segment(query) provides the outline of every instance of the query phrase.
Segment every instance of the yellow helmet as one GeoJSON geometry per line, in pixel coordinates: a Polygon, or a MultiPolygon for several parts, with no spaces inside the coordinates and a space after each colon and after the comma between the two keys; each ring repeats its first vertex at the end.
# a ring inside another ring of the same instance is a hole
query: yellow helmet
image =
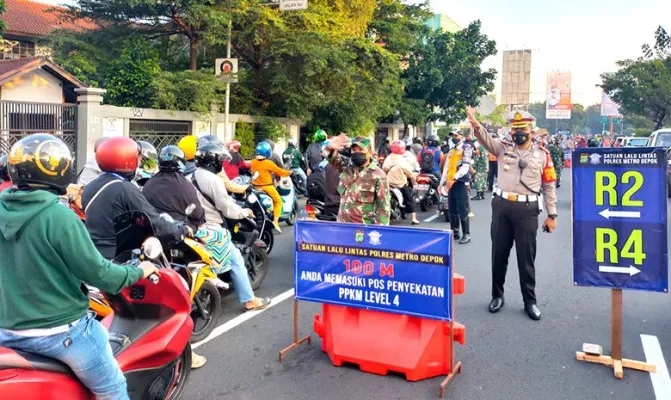
{"type": "Polygon", "coordinates": [[[190,135],[182,138],[178,143],[178,147],[184,152],[186,160],[190,161],[194,160],[197,148],[197,144],[198,140],[196,136],[190,135]]]}

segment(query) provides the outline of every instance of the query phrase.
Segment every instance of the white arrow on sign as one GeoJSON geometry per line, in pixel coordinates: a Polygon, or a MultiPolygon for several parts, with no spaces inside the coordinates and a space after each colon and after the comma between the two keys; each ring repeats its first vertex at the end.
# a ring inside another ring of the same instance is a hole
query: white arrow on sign
{"type": "Polygon", "coordinates": [[[599,272],[611,273],[628,274],[631,276],[633,276],[641,272],[639,269],[633,266],[625,267],[603,266],[599,266],[599,272]]]}
{"type": "Polygon", "coordinates": [[[617,218],[639,218],[641,217],[641,213],[637,211],[611,211],[611,210],[607,208],[599,213],[599,215],[603,216],[604,218],[609,219],[612,217],[617,218]]]}

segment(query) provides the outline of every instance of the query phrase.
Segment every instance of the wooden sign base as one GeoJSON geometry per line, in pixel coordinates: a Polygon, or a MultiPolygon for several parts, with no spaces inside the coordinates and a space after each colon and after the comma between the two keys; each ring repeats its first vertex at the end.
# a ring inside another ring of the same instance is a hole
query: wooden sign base
{"type": "MultiPolygon", "coordinates": [[[[648,372],[656,372],[656,366],[645,362],[627,359],[622,359],[622,322],[623,318],[622,303],[622,289],[612,289],[611,292],[611,356],[605,356],[601,354],[600,347],[598,352],[591,353],[581,352],[576,352],[576,360],[601,364],[614,368],[614,376],[618,379],[622,379],[624,375],[623,368],[628,368],[648,372]]],[[[588,347],[599,347],[601,346],[587,345],[583,344],[583,348],[588,347]]]]}

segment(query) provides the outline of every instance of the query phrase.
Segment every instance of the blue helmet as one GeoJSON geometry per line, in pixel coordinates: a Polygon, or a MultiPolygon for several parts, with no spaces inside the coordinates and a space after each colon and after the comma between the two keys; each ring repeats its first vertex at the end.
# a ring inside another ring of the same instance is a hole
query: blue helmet
{"type": "Polygon", "coordinates": [[[270,144],[266,142],[261,142],[256,146],[255,151],[257,156],[265,157],[266,158],[270,158],[272,152],[270,144]]]}

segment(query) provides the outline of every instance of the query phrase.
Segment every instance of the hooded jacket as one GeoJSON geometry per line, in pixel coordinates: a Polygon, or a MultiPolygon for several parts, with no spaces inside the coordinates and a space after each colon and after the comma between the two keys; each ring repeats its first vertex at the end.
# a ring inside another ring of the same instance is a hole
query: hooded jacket
{"type": "Polygon", "coordinates": [[[84,316],[89,306],[88,291],[81,282],[86,282],[106,292],[115,294],[139,280],[143,274],[141,269],[112,263],[103,258],[94,246],[83,224],[69,208],[60,203],[57,196],[43,190],[25,191],[10,189],[0,195],[0,328],[14,330],[53,328],[70,323],[84,316]]]}

